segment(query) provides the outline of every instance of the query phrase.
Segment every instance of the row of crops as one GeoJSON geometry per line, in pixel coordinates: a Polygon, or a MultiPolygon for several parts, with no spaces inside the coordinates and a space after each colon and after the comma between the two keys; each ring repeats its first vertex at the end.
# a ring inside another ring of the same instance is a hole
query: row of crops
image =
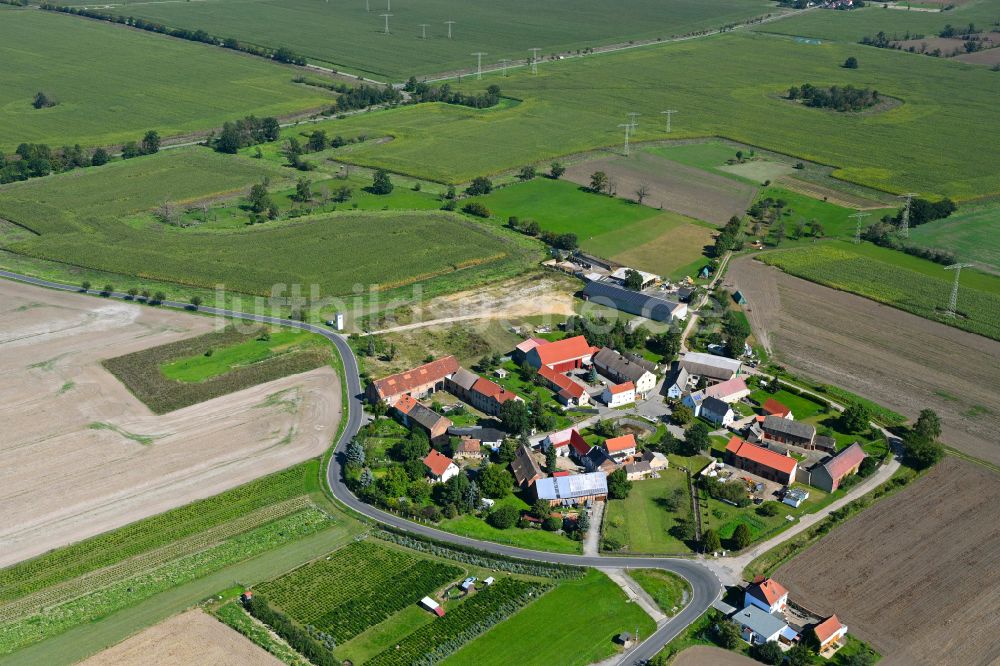
{"type": "MultiPolygon", "coordinates": [[[[761,258],[764,262],[778,267],[791,274],[826,286],[860,295],[898,308],[929,319],[940,321],[971,332],[1000,340],[1000,294],[963,285],[959,293],[956,318],[945,317],[951,293],[953,273],[945,272],[942,267],[940,278],[893,263],[872,258],[851,250],[848,245],[838,246],[824,244],[764,254],[761,258]]],[[[900,255],[900,261],[914,261],[905,255],[900,255]]]]}
{"type": "Polygon", "coordinates": [[[304,494],[305,480],[317,474],[316,462],[307,462],[216,495],[146,519],[0,570],[0,602],[18,599],[42,589],[71,579],[185,538],[257,510],[304,494]]]}
{"type": "Polygon", "coordinates": [[[413,553],[383,546],[369,540],[354,543],[331,554],[328,558],[317,560],[270,582],[259,585],[256,590],[302,626],[310,626],[332,637],[339,645],[408,606],[450,581],[458,579],[465,572],[461,568],[441,562],[421,558],[413,553]]]}
{"type": "Polygon", "coordinates": [[[369,666],[429,666],[437,663],[460,648],[466,643],[512,615],[525,605],[538,597],[550,588],[546,585],[510,578],[503,578],[491,586],[484,588],[462,603],[449,609],[446,615],[416,630],[397,643],[366,662],[369,666]]]}
{"type": "Polygon", "coordinates": [[[156,594],[199,578],[234,563],[246,560],[267,551],[317,532],[329,526],[332,521],[327,514],[315,508],[308,508],[244,533],[208,549],[174,560],[154,569],[119,580],[112,584],[61,604],[49,607],[10,623],[0,624],[0,655],[10,653],[79,625],[96,620],[116,611],[129,607],[156,594]]]}

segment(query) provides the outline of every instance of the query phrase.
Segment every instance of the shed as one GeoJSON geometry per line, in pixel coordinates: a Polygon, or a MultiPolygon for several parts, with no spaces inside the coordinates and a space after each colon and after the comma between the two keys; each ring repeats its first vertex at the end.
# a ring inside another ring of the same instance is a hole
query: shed
{"type": "Polygon", "coordinates": [[[733,295],[734,301],[738,304],[743,305],[747,304],[747,300],[741,291],[736,291],[733,295]]]}

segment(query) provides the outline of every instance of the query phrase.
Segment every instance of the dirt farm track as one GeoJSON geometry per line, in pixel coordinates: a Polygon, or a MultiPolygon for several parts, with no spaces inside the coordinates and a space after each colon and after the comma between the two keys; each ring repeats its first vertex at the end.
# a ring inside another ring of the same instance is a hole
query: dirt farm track
{"type": "Polygon", "coordinates": [[[921,409],[932,408],[943,418],[943,441],[963,452],[1000,465],[1000,343],[904,312],[873,301],[796,278],[745,256],[732,261],[724,283],[730,290],[741,289],[749,301],[748,316],[755,334],[764,346],[787,368],[810,378],[842,387],[915,419],[921,409]]]}
{"type": "Polygon", "coordinates": [[[836,612],[855,634],[887,656],[880,663],[886,666],[993,665],[1000,663],[1000,529],[1000,476],[980,466],[949,456],[944,461],[906,489],[872,507],[837,529],[777,571],[775,577],[789,589],[792,599],[822,614],[836,612]]]}
{"type": "Polygon", "coordinates": [[[320,454],[328,447],[341,415],[339,379],[330,367],[287,377],[157,417],[99,364],[101,360],[207,332],[215,325],[211,318],[44,289],[0,280],[0,421],[3,425],[0,454],[0,567],[218,492],[320,454]]]}

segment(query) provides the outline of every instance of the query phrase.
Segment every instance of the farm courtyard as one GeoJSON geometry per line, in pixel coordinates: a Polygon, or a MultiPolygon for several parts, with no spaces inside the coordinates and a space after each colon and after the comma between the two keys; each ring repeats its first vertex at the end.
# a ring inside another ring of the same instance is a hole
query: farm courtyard
{"type": "Polygon", "coordinates": [[[995,472],[950,456],[909,488],[872,507],[837,529],[777,571],[775,577],[787,586],[795,601],[822,614],[835,612],[850,628],[850,632],[873,646],[886,657],[879,663],[889,666],[935,666],[939,664],[996,664],[1000,659],[1000,644],[996,640],[1000,626],[1000,481],[995,472]]]}
{"type": "Polygon", "coordinates": [[[131,304],[60,293],[4,281],[0,286],[4,326],[0,338],[0,415],[5,427],[0,452],[0,503],[5,507],[0,523],[0,565],[11,563],[224,490],[323,453],[335,432],[341,415],[339,379],[332,366],[320,367],[154,417],[99,361],[212,331],[210,319],[131,304]]]}

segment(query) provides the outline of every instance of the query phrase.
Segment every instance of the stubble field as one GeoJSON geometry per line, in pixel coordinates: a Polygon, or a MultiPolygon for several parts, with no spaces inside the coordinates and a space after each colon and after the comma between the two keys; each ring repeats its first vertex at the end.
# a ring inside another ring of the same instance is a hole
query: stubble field
{"type": "Polygon", "coordinates": [[[996,473],[950,456],[909,488],[877,504],[837,529],[777,571],[775,577],[789,588],[791,599],[823,614],[834,613],[851,628],[849,632],[873,645],[884,657],[885,666],[936,666],[940,664],[996,664],[1000,658],[1000,644],[995,639],[1000,629],[1000,512],[1000,481],[996,473]]]}
{"type": "Polygon", "coordinates": [[[330,366],[263,384],[157,417],[100,365],[100,360],[207,332],[214,325],[211,319],[46,290],[0,281],[4,326],[0,341],[0,416],[5,424],[0,456],[0,501],[6,509],[0,522],[1,566],[210,495],[322,453],[328,447],[341,415],[339,378],[330,366]]]}
{"type": "Polygon", "coordinates": [[[731,263],[724,284],[729,288],[742,290],[750,301],[746,312],[757,337],[780,364],[809,378],[842,387],[914,419],[922,408],[933,408],[943,421],[943,441],[966,453],[1000,465],[1000,449],[996,436],[1000,426],[1000,342],[965,332],[856,296],[797,278],[743,256],[731,263]]]}

